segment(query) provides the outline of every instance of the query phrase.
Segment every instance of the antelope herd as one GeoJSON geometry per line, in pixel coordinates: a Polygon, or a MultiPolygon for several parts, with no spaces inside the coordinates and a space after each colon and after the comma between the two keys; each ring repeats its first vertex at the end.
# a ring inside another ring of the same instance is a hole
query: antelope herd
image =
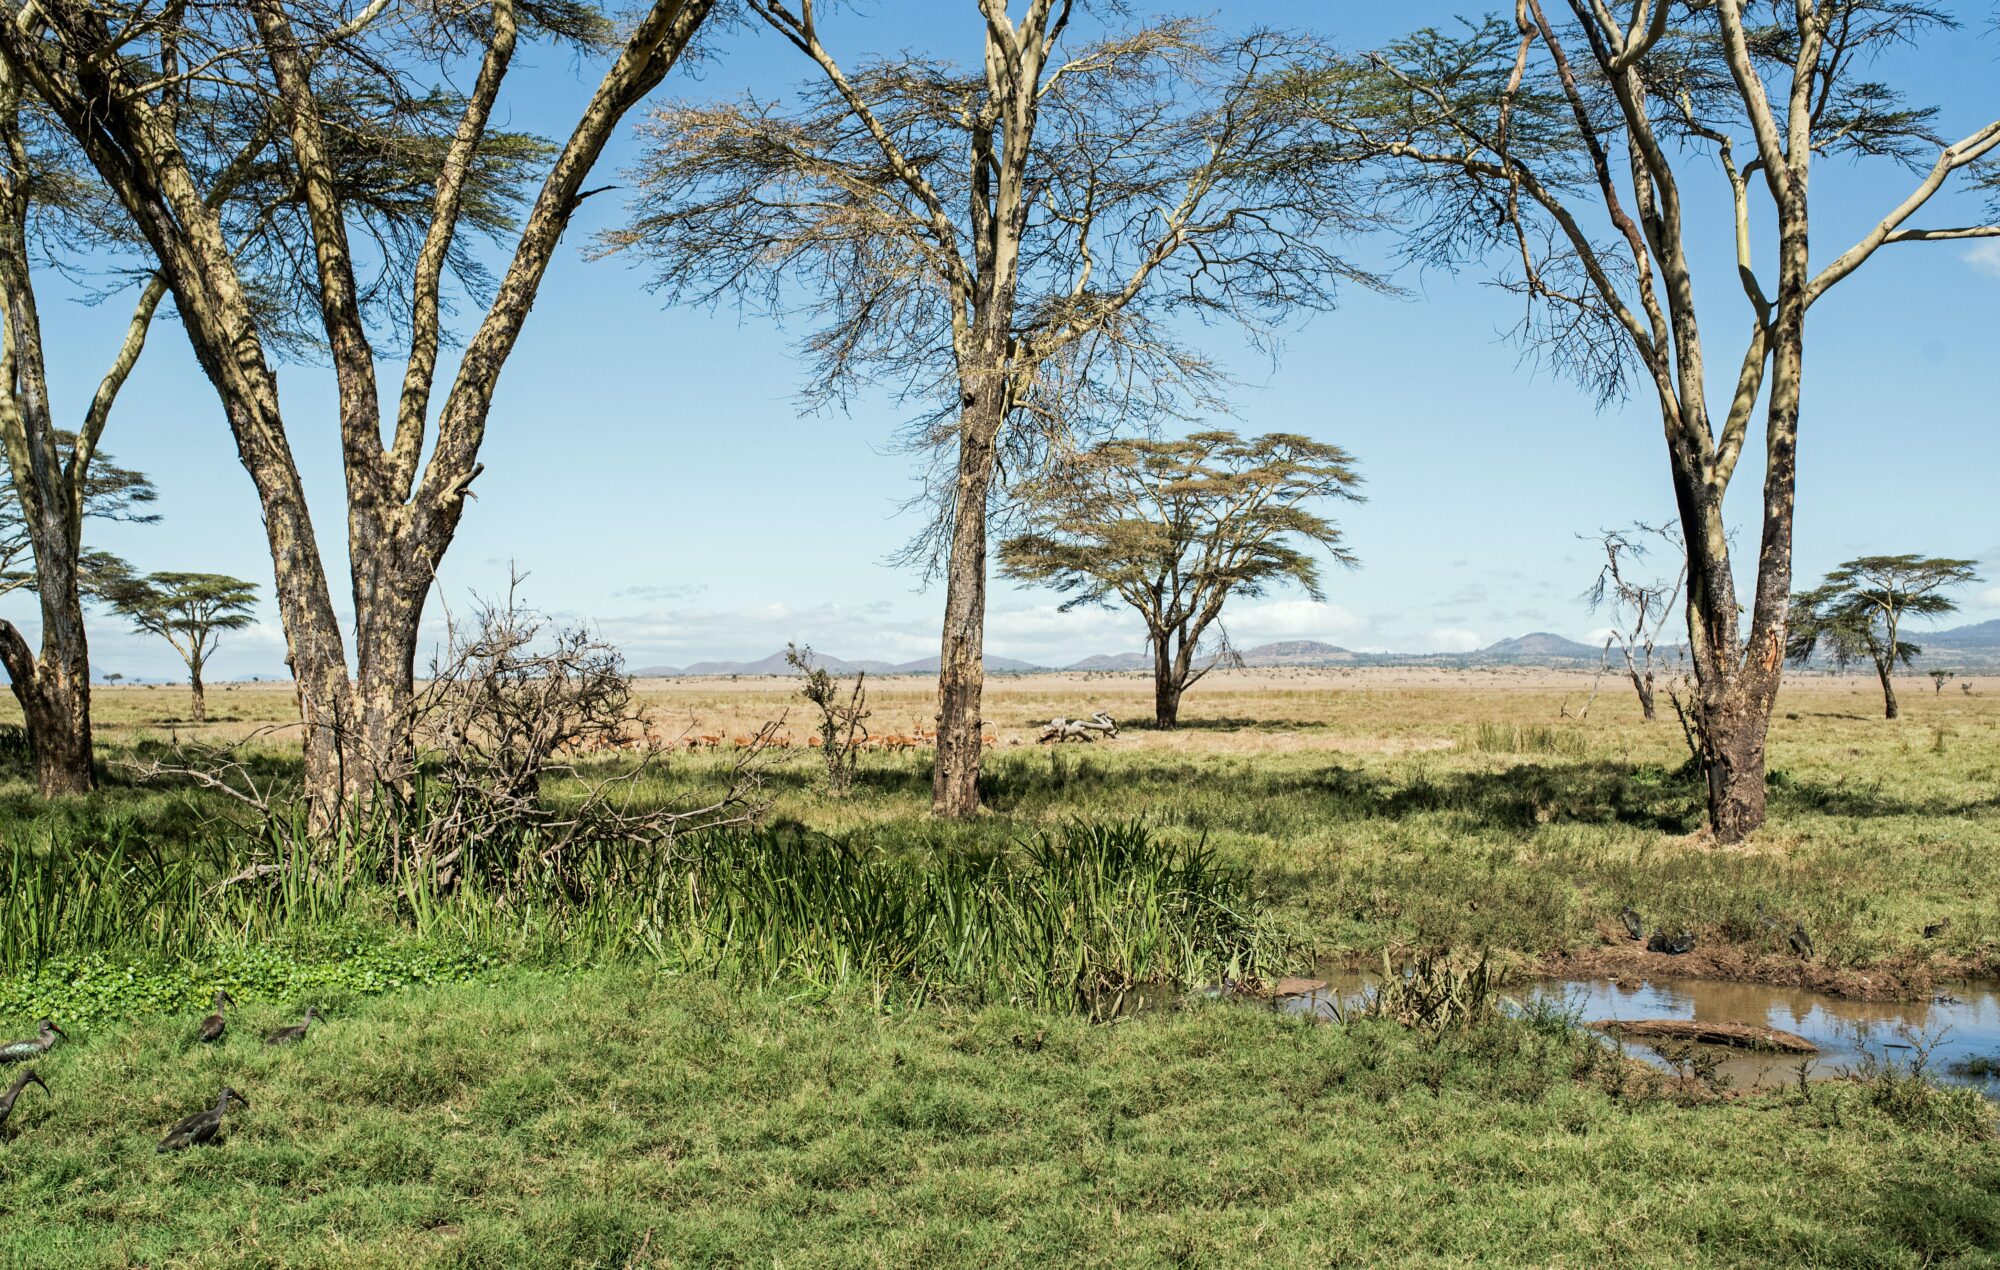
{"type": "MultiPolygon", "coordinates": [[[[594,751],[683,749],[688,750],[780,750],[824,748],[825,738],[816,734],[798,738],[770,723],[757,732],[745,734],[687,732],[670,737],[649,720],[639,730],[595,737],[575,748],[594,751]]],[[[1084,719],[1055,718],[1036,736],[1037,743],[1085,742],[1118,737],[1118,725],[1108,713],[1101,710],[1084,719]]],[[[854,749],[903,752],[936,747],[937,731],[918,722],[907,732],[857,736],[852,743],[854,749]]],[[[999,744],[996,733],[984,731],[981,744],[990,750],[999,744]]],[[[1024,744],[1018,736],[1009,740],[1010,747],[1024,744]]]]}
{"type": "MultiPolygon", "coordinates": [[[[756,733],[742,734],[688,732],[671,738],[649,721],[641,730],[598,737],[579,748],[591,750],[678,749],[695,750],[734,749],[821,749],[826,742],[820,735],[808,735],[802,739],[769,727],[756,733]]],[[[901,752],[935,747],[937,732],[918,723],[907,733],[857,736],[853,743],[855,749],[901,752]]],[[[982,745],[990,749],[999,745],[997,734],[987,732],[982,735],[982,745]]],[[[1016,739],[1009,744],[1020,745],[1016,739]]]]}

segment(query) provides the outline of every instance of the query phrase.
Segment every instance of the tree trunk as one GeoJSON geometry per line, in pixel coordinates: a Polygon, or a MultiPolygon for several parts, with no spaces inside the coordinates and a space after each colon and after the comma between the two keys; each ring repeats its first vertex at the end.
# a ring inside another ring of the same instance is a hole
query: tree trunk
{"type": "Polygon", "coordinates": [[[1000,375],[992,375],[984,391],[969,391],[961,424],[952,539],[946,574],[946,594],[939,672],[939,706],[932,810],[939,816],[958,820],[975,814],[981,805],[978,784],[982,755],[983,632],[987,578],[986,555],[987,501],[995,456],[995,442],[1004,413],[1000,375]]]}
{"type": "Polygon", "coordinates": [[[192,670],[190,677],[191,697],[190,718],[193,723],[200,724],[206,722],[205,689],[200,670],[192,670]]]}
{"type": "Polygon", "coordinates": [[[91,792],[95,787],[90,716],[87,655],[71,656],[77,651],[56,647],[45,632],[43,657],[38,661],[12,622],[0,621],[0,661],[6,665],[36,761],[38,790],[43,797],[52,798],[91,792]]]}
{"type": "Polygon", "coordinates": [[[1176,674],[1174,659],[1166,651],[1166,639],[1163,635],[1152,645],[1152,724],[1162,732],[1171,732],[1180,725],[1180,674],[1176,674]]]}
{"type": "Polygon", "coordinates": [[[1702,733],[1708,789],[1708,814],[1713,833],[1718,842],[1736,843],[1764,823],[1766,815],[1766,740],[1770,716],[1768,704],[1761,706],[1741,693],[1731,693],[1724,701],[1702,711],[1702,733]]]}
{"type": "Polygon", "coordinates": [[[1654,676],[1649,672],[1641,676],[1635,673],[1633,677],[1642,710],[1642,719],[1648,723],[1657,719],[1654,676]]]}
{"type": "Polygon", "coordinates": [[[370,784],[381,783],[402,789],[414,771],[415,753],[413,733],[414,671],[424,598],[428,595],[430,571],[420,560],[413,566],[405,552],[393,548],[384,560],[381,552],[370,575],[379,581],[365,603],[357,603],[357,697],[358,729],[354,760],[370,784]]]}
{"type": "Polygon", "coordinates": [[[1899,718],[1899,707],[1893,684],[1893,666],[1886,666],[1878,663],[1877,670],[1883,693],[1886,719],[1893,720],[1899,718]]]}

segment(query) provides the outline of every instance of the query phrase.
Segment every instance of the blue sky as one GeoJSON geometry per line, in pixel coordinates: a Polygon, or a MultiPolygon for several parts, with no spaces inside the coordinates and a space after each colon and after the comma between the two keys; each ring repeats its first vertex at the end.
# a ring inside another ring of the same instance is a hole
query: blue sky
{"type": "MultiPolygon", "coordinates": [[[[639,665],[760,656],[794,638],[843,657],[915,658],[934,652],[942,594],[885,561],[916,527],[898,508],[911,491],[912,460],[890,447],[903,411],[865,398],[849,412],[801,417],[793,331],[730,311],[664,310],[623,262],[584,260],[590,234],[620,217],[616,193],[592,200],[569,237],[499,387],[477,497],[446,563],[438,598],[456,608],[504,585],[510,564],[527,573],[526,596],[544,609],[597,623],[639,665]]],[[[1292,637],[1396,651],[1457,650],[1542,628],[1581,638],[1600,625],[1578,598],[1596,570],[1580,531],[1672,511],[1657,413],[1642,402],[1600,412],[1571,385],[1524,363],[1504,337],[1515,301],[1466,276],[1405,274],[1401,299],[1353,292],[1341,309],[1292,330],[1276,365],[1223,330],[1206,336],[1242,379],[1230,427],[1312,433],[1359,455],[1370,501],[1338,513],[1363,567],[1330,578],[1325,606],[1286,594],[1243,604],[1229,618],[1238,645],[1292,637]]],[[[1990,581],[1964,596],[1966,622],[2000,616],[2000,412],[1993,379],[2000,348],[2000,244],[1889,247],[1813,309],[1809,328],[1797,543],[1801,582],[1854,554],[1905,550],[1982,557],[1990,581]]],[[[161,323],[112,420],[105,447],[158,482],[161,525],[97,527],[91,538],[147,569],[202,569],[255,579],[269,595],[270,565],[252,486],[237,460],[218,406],[175,324],[161,323]]],[[[1967,30],[1884,62],[1883,79],[1924,84],[1954,138],[2000,114],[2000,46],[1981,5],[1966,5],[1967,30]]],[[[1140,646],[1137,624],[1119,612],[1058,613],[1048,593],[994,585],[989,650],[1050,664],[1140,646]]],[[[343,606],[342,514],[330,371],[309,364],[284,371],[285,411],[343,606]]],[[[976,57],[970,0],[879,0],[828,26],[827,41],[844,59],[903,46],[976,57]]],[[[78,417],[124,324],[119,302],[91,308],[45,277],[42,303],[58,410],[78,417]]],[[[1222,21],[1304,26],[1344,47],[1362,47],[1472,6],[1238,0],[1222,21]]],[[[661,96],[781,95],[804,75],[803,58],[771,37],[748,29],[727,34],[697,80],[676,75],[661,96]]],[[[1824,260],[1905,193],[1912,177],[1828,162],[1815,169],[1815,253],[1824,260]]],[[[546,50],[509,85],[512,124],[561,130],[597,72],[546,50]]],[[[164,679],[180,673],[173,652],[100,616],[92,628],[99,672],[164,679]]],[[[217,677],[279,674],[284,646],[269,603],[261,626],[228,639],[212,668],[217,677]]],[[[1710,268],[1704,298],[1714,360],[1733,364],[1745,310],[1729,275],[1710,268]]],[[[1709,209],[1707,259],[1727,261],[1720,178],[1690,184],[1709,209]]],[[[1732,496],[1734,517],[1754,539],[1756,475],[1746,471],[1732,496]]],[[[1970,202],[1939,199],[1925,223],[1970,220],[1970,202]]],[[[31,598],[0,600],[0,614],[33,627],[31,598]]],[[[633,157],[629,132],[606,159],[607,176],[633,157]]]]}

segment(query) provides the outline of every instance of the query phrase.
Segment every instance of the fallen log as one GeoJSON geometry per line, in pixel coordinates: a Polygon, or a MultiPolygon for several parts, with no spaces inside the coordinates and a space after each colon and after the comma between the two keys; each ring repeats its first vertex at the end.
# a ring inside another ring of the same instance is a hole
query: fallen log
{"type": "Polygon", "coordinates": [[[1083,742],[1093,742],[1101,736],[1115,738],[1118,734],[1117,724],[1108,713],[1100,710],[1096,712],[1088,719],[1068,719],[1061,717],[1053,718],[1037,739],[1039,743],[1078,741],[1083,742]]]}
{"type": "Polygon", "coordinates": [[[1802,1036],[1773,1028],[1735,1023],[1666,1019],[1647,1020],[1601,1020],[1589,1023],[1589,1027],[1621,1037],[1642,1040],[1672,1040],[1709,1045],[1784,1053],[1809,1054],[1818,1052],[1818,1047],[1802,1036]]]}

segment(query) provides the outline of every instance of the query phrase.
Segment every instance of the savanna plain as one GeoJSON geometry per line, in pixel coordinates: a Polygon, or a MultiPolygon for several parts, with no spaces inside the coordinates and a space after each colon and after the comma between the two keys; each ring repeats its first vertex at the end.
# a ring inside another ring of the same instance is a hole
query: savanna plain
{"type": "MultiPolygon", "coordinates": [[[[1668,973],[1621,932],[1621,907],[1697,941],[1671,972],[1910,998],[1994,973],[2000,954],[2000,678],[1939,694],[1912,678],[1901,719],[1884,721],[1871,678],[1794,676],[1774,714],[1768,826],[1737,847],[1703,834],[1703,791],[1674,716],[1647,723],[1621,684],[1551,671],[1315,670],[1218,672],[1188,696],[1179,730],[1148,728],[1149,680],[1118,675],[997,677],[987,688],[986,814],[967,824],[932,820],[927,749],[868,749],[846,793],[827,791],[821,754],[798,744],[758,756],[759,824],[476,867],[451,878],[303,861],[225,794],[137,771],[191,742],[243,741],[251,776],[282,780],[297,748],[276,726],[295,709],[288,684],[214,690],[209,723],[188,726],[180,689],[119,687],[97,694],[103,790],[46,804],[14,755],[0,801],[0,1021],[21,1037],[47,1016],[68,1034],[34,1064],[49,1086],[20,1095],[0,1146],[0,1261],[14,1265],[928,1265],[1070,1260],[1107,1264],[1987,1264],[2000,1257],[2000,1151],[1990,1102],[1904,1071],[1748,1088],[1627,1059],[1559,1006],[1515,991],[1539,975],[1668,973]],[[1279,979],[1381,963],[1385,952],[1435,987],[1327,1022],[1270,1008],[1279,979]],[[156,1155],[160,1134],[227,1084],[243,1094],[217,1146],[156,1155]],[[1115,740],[1037,746],[1042,723],[1102,708],[1125,724],[1115,740]],[[193,1040],[218,988],[233,1000],[221,1042],[193,1040]],[[261,1043],[310,1005],[321,1015],[298,1045],[261,1043]],[[1810,959],[1787,943],[1794,924],[1812,933],[1810,959]]],[[[809,733],[794,679],[645,681],[641,689],[665,738],[809,733]]],[[[724,788],[744,756],[728,741],[673,751],[625,796],[698,805],[724,788]]],[[[916,736],[936,706],[929,679],[871,680],[871,731],[916,736]]],[[[629,756],[587,755],[574,781],[615,777],[629,756]]],[[[332,849],[363,858],[384,834],[357,823],[332,849]]]]}

